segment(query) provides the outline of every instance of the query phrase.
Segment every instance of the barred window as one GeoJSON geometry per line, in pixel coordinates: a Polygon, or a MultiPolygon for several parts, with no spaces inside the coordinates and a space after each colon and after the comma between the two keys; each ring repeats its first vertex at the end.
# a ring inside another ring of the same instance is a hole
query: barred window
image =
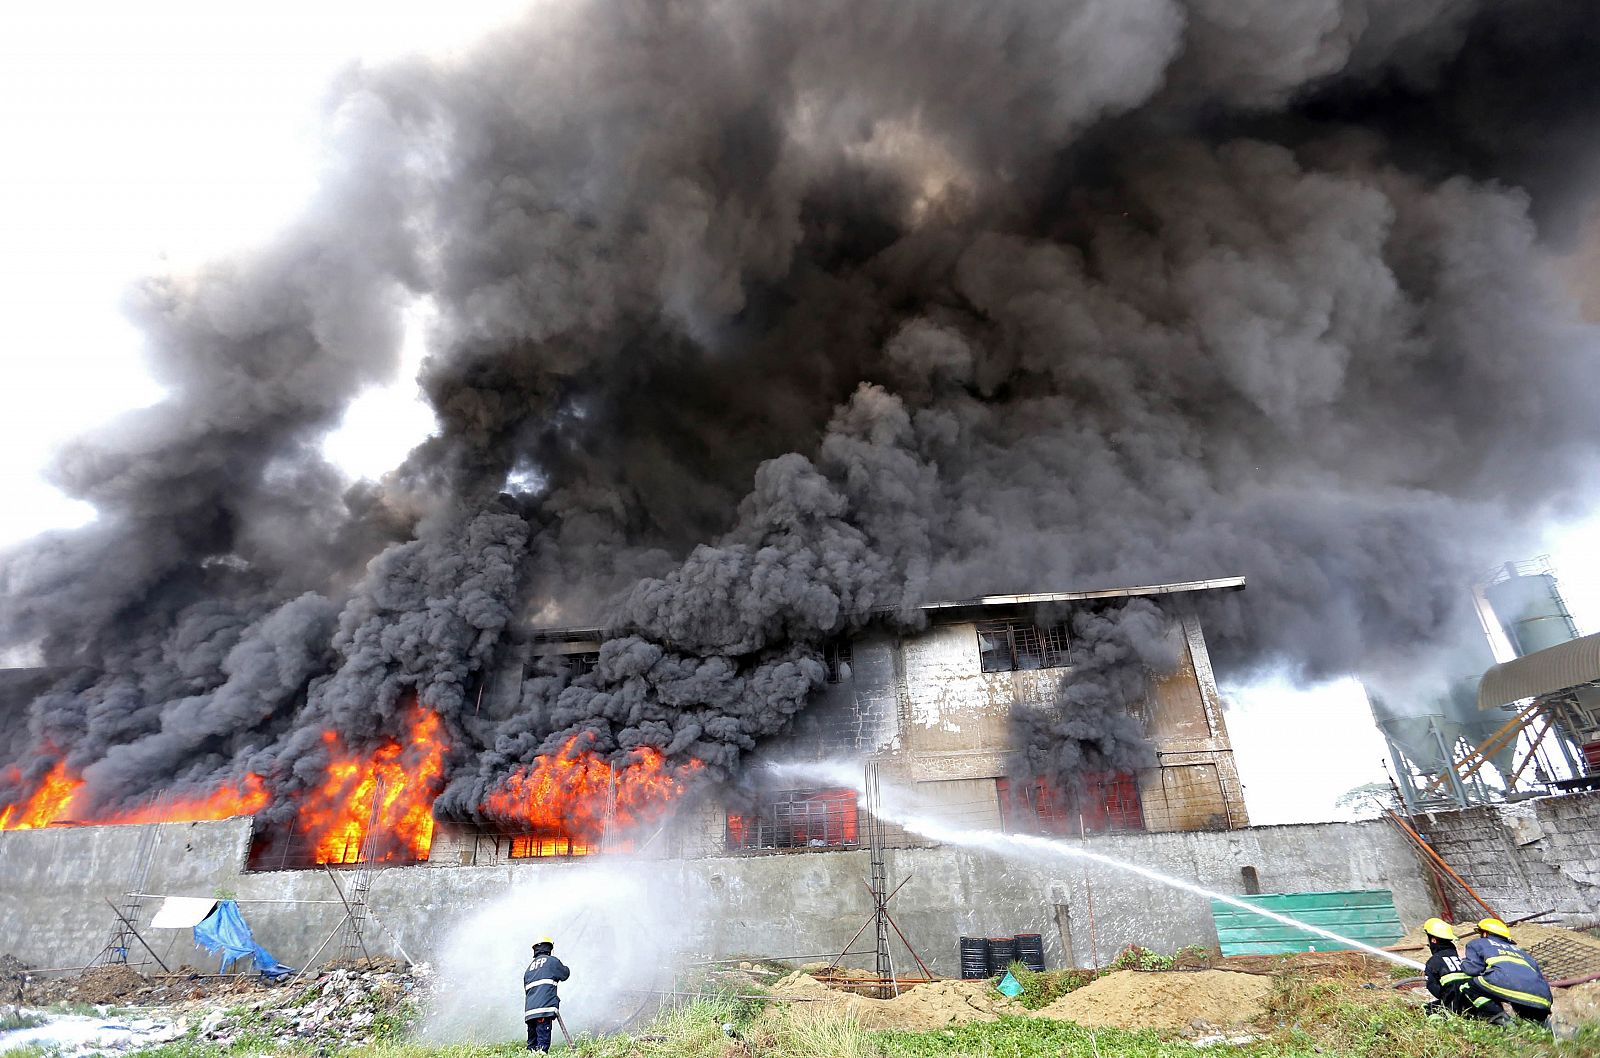
{"type": "Polygon", "coordinates": [[[599,652],[587,652],[583,653],[564,655],[563,660],[573,678],[590,673],[597,667],[599,660],[599,652]]]}
{"type": "Polygon", "coordinates": [[[1067,630],[1065,624],[1059,623],[1048,626],[1037,626],[1027,622],[1006,620],[982,622],[977,625],[981,670],[985,672],[1021,671],[1065,667],[1071,664],[1067,630]]]}
{"type": "Polygon", "coordinates": [[[827,642],[824,646],[824,659],[827,683],[836,684],[850,678],[853,661],[853,654],[850,639],[843,637],[838,637],[827,642]]]}
{"type": "Polygon", "coordinates": [[[1130,772],[1085,772],[1068,788],[1058,787],[1041,779],[1018,781],[1002,778],[997,781],[1003,819],[1007,832],[1061,836],[1145,830],[1136,777],[1130,772]]]}
{"type": "Polygon", "coordinates": [[[786,790],[766,795],[753,813],[728,814],[726,818],[726,844],[729,851],[851,847],[858,844],[858,817],[856,791],[848,789],[786,790]]]}
{"type": "Polygon", "coordinates": [[[570,857],[589,855],[596,850],[584,842],[576,842],[566,835],[550,836],[521,835],[511,837],[506,857],[514,859],[533,858],[570,857]]]}

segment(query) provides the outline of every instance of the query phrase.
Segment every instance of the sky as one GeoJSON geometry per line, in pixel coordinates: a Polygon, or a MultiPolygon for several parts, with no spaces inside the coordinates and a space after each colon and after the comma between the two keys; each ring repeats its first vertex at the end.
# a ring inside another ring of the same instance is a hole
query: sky
{"type": "MultiPolygon", "coordinates": [[[[412,0],[285,1],[252,7],[185,0],[138,4],[102,2],[0,6],[0,335],[0,550],[47,529],[84,524],[94,511],[54,490],[46,475],[52,453],[64,440],[163,395],[144,367],[141,335],[122,317],[124,293],[139,277],[188,267],[263,242],[292,218],[318,181],[320,104],[330,80],[353,62],[379,62],[415,51],[442,53],[461,47],[530,7],[527,0],[486,0],[450,5],[412,0]]],[[[1383,781],[1384,750],[1357,683],[1348,680],[1310,689],[1275,681],[1227,688],[1229,724],[1253,822],[1277,823],[1339,818],[1337,795],[1364,783],[1383,781]]],[[[352,476],[377,476],[396,464],[435,424],[413,381],[422,356],[427,305],[413,310],[401,371],[391,383],[360,395],[324,444],[330,458],[352,476]]],[[[1581,632],[1600,631],[1600,554],[1590,545],[1600,521],[1549,527],[1546,544],[1581,632]]],[[[1057,585],[1055,591],[1105,585],[1057,585]]]]}

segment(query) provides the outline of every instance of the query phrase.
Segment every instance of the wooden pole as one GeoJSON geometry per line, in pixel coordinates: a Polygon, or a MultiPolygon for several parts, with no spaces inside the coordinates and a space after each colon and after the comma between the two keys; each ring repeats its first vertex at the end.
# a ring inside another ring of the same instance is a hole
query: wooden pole
{"type": "Polygon", "coordinates": [[[1497,912],[1480,897],[1476,892],[1421,836],[1407,821],[1396,813],[1389,811],[1388,813],[1403,829],[1414,843],[1435,863],[1441,868],[1476,902],[1490,915],[1498,917],[1497,912]]]}

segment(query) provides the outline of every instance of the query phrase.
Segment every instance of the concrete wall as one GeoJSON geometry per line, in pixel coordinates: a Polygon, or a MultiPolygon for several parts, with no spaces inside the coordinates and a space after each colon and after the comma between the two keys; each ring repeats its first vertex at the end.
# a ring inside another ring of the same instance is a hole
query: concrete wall
{"type": "MultiPolygon", "coordinates": [[[[887,854],[891,884],[911,875],[891,907],[901,927],[937,972],[957,973],[957,937],[1038,932],[1044,936],[1050,964],[1104,962],[1130,941],[1169,951],[1186,943],[1215,943],[1208,901],[1102,865],[1065,860],[1029,865],[964,848],[893,849],[887,854]]],[[[743,857],[655,860],[637,874],[670,889],[696,948],[708,956],[740,954],[801,955],[840,950],[870,911],[862,880],[870,871],[865,851],[841,851],[743,857]]],[[[1411,925],[1431,913],[1425,882],[1406,846],[1383,824],[1319,824],[1200,833],[1114,835],[1074,844],[1230,893],[1244,892],[1240,868],[1255,866],[1264,891],[1391,888],[1403,921],[1411,925]]],[[[102,950],[114,919],[106,904],[137,884],[139,844],[154,827],[117,826],[0,833],[0,949],[39,967],[83,965],[102,950]]],[[[302,899],[324,903],[243,905],[259,939],[278,959],[299,965],[337,924],[342,913],[326,875],[317,871],[244,872],[250,821],[163,824],[141,889],[150,893],[195,896],[231,895],[243,901],[302,899]]],[[[563,878],[615,857],[588,860],[528,862],[467,867],[439,863],[377,871],[370,893],[373,910],[415,958],[432,957],[452,923],[525,881],[563,878]]],[[[176,962],[199,963],[186,931],[153,931],[156,950],[176,962]]],[[[143,926],[155,910],[153,901],[139,915],[143,926]]]]}
{"type": "MultiPolygon", "coordinates": [[[[1592,921],[1600,911],[1600,792],[1586,792],[1448,812],[1425,813],[1417,818],[1417,827],[1450,866],[1463,875],[1484,900],[1508,918],[1554,909],[1566,921],[1592,921]]],[[[1458,914],[1471,913],[1458,906],[1458,914]]]]}

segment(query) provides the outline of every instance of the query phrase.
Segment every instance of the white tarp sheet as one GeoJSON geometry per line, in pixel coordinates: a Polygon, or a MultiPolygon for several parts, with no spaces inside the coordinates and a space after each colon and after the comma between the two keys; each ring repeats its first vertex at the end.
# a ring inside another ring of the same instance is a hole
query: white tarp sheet
{"type": "Polygon", "coordinates": [[[213,898],[165,897],[150,925],[155,928],[191,928],[206,918],[216,906],[217,901],[213,898]]]}

